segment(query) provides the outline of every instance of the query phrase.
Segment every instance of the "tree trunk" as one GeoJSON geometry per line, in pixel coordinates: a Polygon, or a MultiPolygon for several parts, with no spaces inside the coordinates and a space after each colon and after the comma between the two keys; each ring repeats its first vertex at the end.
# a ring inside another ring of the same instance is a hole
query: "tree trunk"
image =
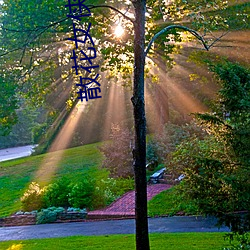
{"type": "Polygon", "coordinates": [[[146,120],[145,113],[144,90],[144,78],[145,56],[144,50],[145,44],[145,22],[146,0],[135,0],[133,2],[135,9],[135,18],[134,29],[135,33],[134,42],[134,84],[132,101],[134,109],[135,142],[135,146],[133,150],[135,182],[135,200],[136,230],[136,250],[149,250],[148,224],[147,213],[147,192],[146,169],[146,120]]]}

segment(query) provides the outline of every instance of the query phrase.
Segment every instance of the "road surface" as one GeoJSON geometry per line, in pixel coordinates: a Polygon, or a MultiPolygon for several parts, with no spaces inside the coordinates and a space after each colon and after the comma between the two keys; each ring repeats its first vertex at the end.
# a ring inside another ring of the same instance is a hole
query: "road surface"
{"type": "MultiPolygon", "coordinates": [[[[135,219],[128,219],[126,220],[113,220],[105,221],[83,222],[69,223],[49,224],[45,224],[28,226],[4,227],[0,228],[0,241],[17,240],[47,238],[65,237],[70,236],[83,235],[87,236],[94,235],[128,234],[135,234],[135,219]]],[[[215,225],[217,220],[213,218],[207,218],[191,216],[181,216],[183,217],[173,216],[175,217],[155,218],[149,218],[149,232],[151,233],[188,232],[227,232],[230,230],[226,227],[222,227],[219,229],[215,225]]]]}
{"type": "Polygon", "coordinates": [[[37,146],[35,145],[26,145],[28,146],[13,147],[15,148],[0,149],[0,162],[10,160],[19,158],[23,157],[30,156],[33,151],[33,149],[37,146]]]}

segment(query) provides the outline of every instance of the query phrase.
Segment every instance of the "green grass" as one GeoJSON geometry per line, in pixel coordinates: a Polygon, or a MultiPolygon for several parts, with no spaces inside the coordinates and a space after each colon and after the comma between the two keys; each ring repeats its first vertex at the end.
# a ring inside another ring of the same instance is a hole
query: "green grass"
{"type": "MultiPolygon", "coordinates": [[[[62,238],[32,240],[0,242],[0,250],[54,250],[69,250],[67,249],[73,250],[84,249],[88,250],[93,249],[109,250],[111,249],[128,250],[135,249],[135,235],[114,235],[110,236],[81,236],[62,238]]],[[[220,250],[224,247],[228,246],[228,242],[223,240],[224,233],[171,233],[167,234],[150,234],[150,240],[151,250],[220,250]]]]}
{"type": "MultiPolygon", "coordinates": [[[[44,155],[33,156],[25,158],[3,162],[0,163],[0,218],[9,215],[14,212],[20,210],[21,206],[20,198],[31,181],[37,181],[35,177],[36,173],[41,166],[43,161],[47,155],[43,154],[44,155]]],[[[83,178],[86,174],[94,176],[98,175],[98,178],[106,177],[107,173],[106,171],[100,171],[98,167],[102,161],[102,156],[97,147],[100,143],[68,149],[64,151],[62,158],[56,167],[56,171],[51,178],[51,180],[59,178],[63,176],[71,180],[77,181],[83,178]]],[[[56,156],[57,152],[50,153],[51,157],[56,156]]]]}
{"type": "MultiPolygon", "coordinates": [[[[21,205],[20,198],[28,186],[32,181],[37,181],[35,177],[34,177],[36,173],[41,166],[43,161],[48,154],[44,154],[42,155],[34,156],[10,161],[2,162],[0,168],[0,217],[7,216],[21,209],[21,205]]],[[[95,144],[91,144],[79,147],[68,149],[63,152],[63,156],[57,167],[56,171],[52,177],[51,181],[52,181],[63,176],[76,182],[87,176],[92,176],[97,179],[105,179],[108,174],[105,170],[102,171],[97,167],[101,164],[102,156],[97,147],[100,143],[95,144]]],[[[186,203],[180,203],[176,202],[176,195],[174,192],[174,188],[161,193],[152,199],[149,203],[149,216],[172,215],[181,210],[190,213],[189,209],[186,203]]],[[[53,153],[49,153],[50,156],[54,157],[59,153],[55,152],[53,153]]]]}
{"type": "Polygon", "coordinates": [[[181,197],[180,196],[176,191],[174,186],[171,188],[162,192],[151,199],[148,204],[148,212],[149,216],[154,217],[165,215],[173,215],[179,212],[183,212],[186,214],[190,214],[197,215],[198,213],[198,209],[191,203],[189,203],[181,197]]]}

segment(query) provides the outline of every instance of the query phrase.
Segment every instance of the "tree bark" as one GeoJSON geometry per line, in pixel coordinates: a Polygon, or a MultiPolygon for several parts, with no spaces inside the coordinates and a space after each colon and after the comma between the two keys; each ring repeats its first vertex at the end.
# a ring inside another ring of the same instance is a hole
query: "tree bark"
{"type": "Polygon", "coordinates": [[[146,0],[137,0],[132,2],[135,8],[135,14],[134,29],[135,33],[134,40],[134,84],[132,101],[134,110],[135,143],[133,151],[135,182],[135,201],[136,231],[136,250],[149,250],[148,224],[147,211],[147,192],[146,169],[146,121],[145,112],[144,89],[144,79],[145,57],[145,22],[146,4],[146,0]]]}

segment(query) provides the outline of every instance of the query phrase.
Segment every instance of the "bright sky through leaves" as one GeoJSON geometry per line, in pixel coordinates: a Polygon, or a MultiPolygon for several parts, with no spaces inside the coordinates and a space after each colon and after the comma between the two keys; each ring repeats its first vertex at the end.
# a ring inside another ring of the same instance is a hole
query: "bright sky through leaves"
{"type": "Polygon", "coordinates": [[[119,23],[115,29],[114,33],[116,37],[121,37],[124,33],[124,29],[119,23]]]}

